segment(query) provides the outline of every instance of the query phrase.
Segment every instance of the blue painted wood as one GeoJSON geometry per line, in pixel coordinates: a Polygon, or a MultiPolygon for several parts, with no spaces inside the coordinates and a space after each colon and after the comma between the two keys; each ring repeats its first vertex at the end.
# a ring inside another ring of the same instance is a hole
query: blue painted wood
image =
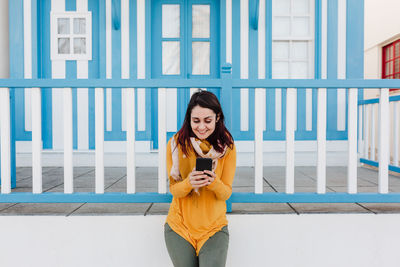
{"type": "MultiPolygon", "coordinates": [[[[292,194],[280,193],[263,193],[259,194],[239,192],[233,192],[227,203],[228,208],[233,203],[400,203],[400,193],[390,193],[386,194],[372,193],[359,193],[355,194],[341,193],[327,193],[323,194],[313,193],[296,193],[292,194]]],[[[173,200],[171,193],[161,194],[155,192],[137,193],[133,194],[119,193],[106,193],[102,194],[90,193],[76,193],[70,194],[58,193],[47,193],[37,194],[20,192],[0,195],[0,203],[84,203],[169,203],[173,200]]]]}
{"type": "Polygon", "coordinates": [[[231,83],[232,79],[232,75],[231,71],[233,66],[229,63],[225,63],[222,67],[221,74],[221,78],[223,82],[223,85],[221,89],[221,104],[223,111],[225,119],[225,125],[229,131],[232,131],[232,87],[231,83]]]}
{"type": "Polygon", "coordinates": [[[249,3],[249,16],[251,29],[256,30],[258,30],[259,12],[259,0],[250,0],[249,3]]]}
{"type": "MultiPolygon", "coordinates": [[[[362,105],[373,104],[379,103],[379,98],[373,98],[375,99],[360,100],[358,101],[358,105],[362,105]]],[[[400,101],[400,95],[396,95],[398,96],[390,96],[389,99],[390,102],[400,101]]]]}
{"type": "MultiPolygon", "coordinates": [[[[379,167],[379,162],[377,161],[373,161],[368,159],[362,158],[360,158],[360,162],[369,165],[376,167],[379,167]]],[[[389,171],[391,171],[395,172],[400,173],[400,167],[392,165],[388,165],[389,167],[389,171]]]]}

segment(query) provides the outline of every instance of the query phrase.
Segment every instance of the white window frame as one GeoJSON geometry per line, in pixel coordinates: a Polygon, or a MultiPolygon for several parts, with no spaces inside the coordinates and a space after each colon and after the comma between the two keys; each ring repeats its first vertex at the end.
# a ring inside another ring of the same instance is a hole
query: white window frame
{"type": "MultiPolygon", "coordinates": [[[[309,26],[309,35],[301,36],[293,36],[293,33],[289,33],[292,35],[284,36],[272,36],[272,43],[280,41],[284,42],[288,42],[289,46],[289,55],[287,60],[283,59],[274,59],[273,53],[271,59],[272,63],[272,67],[274,62],[288,62],[288,79],[292,79],[291,64],[293,62],[304,62],[304,60],[292,60],[291,55],[291,51],[292,43],[298,41],[305,41],[309,43],[308,48],[308,56],[307,61],[309,65],[307,76],[310,79],[314,78],[315,63],[314,60],[315,38],[315,0],[309,0],[309,6],[310,10],[309,14],[296,14],[291,10],[291,14],[272,14],[272,25],[274,22],[274,17],[290,17],[290,26],[292,23],[293,17],[309,17],[310,21],[309,26]]],[[[291,7],[293,7],[293,2],[296,0],[290,0],[291,7]]]]}
{"type": "Polygon", "coordinates": [[[67,12],[51,12],[50,33],[51,41],[51,60],[92,60],[92,19],[91,12],[77,12],[69,11],[67,12]],[[86,54],[73,54],[73,39],[78,37],[86,38],[86,54]],[[86,20],[86,29],[85,34],[73,34],[73,18],[82,18],[86,20]],[[70,19],[70,34],[58,34],[58,27],[57,23],[59,18],[66,18],[70,19]],[[70,38],[70,54],[58,54],[58,38],[64,38],[70,38]]]}

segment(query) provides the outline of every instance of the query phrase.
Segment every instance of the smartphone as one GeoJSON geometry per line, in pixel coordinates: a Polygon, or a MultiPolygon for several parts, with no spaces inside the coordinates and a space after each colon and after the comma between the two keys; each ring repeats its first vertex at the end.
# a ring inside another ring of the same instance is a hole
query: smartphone
{"type": "Polygon", "coordinates": [[[212,170],[212,159],[210,158],[197,158],[196,161],[196,171],[212,170]]]}

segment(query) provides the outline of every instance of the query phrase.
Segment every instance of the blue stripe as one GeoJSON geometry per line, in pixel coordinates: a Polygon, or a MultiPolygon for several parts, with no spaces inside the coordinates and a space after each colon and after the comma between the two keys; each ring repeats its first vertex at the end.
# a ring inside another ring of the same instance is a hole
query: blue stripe
{"type": "Polygon", "coordinates": [[[321,10],[320,0],[315,0],[315,38],[315,48],[314,53],[315,57],[314,66],[314,75],[315,79],[320,79],[321,77],[321,25],[322,21],[321,18],[321,14],[322,8],[321,10]]]}
{"type": "MultiPolygon", "coordinates": [[[[375,167],[379,167],[379,162],[377,161],[373,161],[368,159],[362,158],[360,158],[360,163],[364,163],[375,167]]],[[[389,164],[388,167],[389,171],[391,171],[395,172],[400,173],[400,167],[392,165],[389,164]]]]}
{"type": "Polygon", "coordinates": [[[266,0],[266,51],[266,78],[271,80],[272,76],[272,0],[266,0]]]}
{"type": "MultiPolygon", "coordinates": [[[[17,193],[3,194],[0,195],[0,203],[84,203],[169,203],[173,200],[171,193],[163,194],[152,192],[129,194],[123,193],[106,193],[102,194],[90,193],[75,193],[71,194],[57,193],[50,193],[48,192],[40,194],[27,193],[23,192],[15,192],[17,193]]],[[[313,193],[296,193],[292,194],[280,193],[264,193],[260,194],[240,192],[233,192],[228,202],[231,203],[400,203],[400,193],[389,193],[385,194],[373,193],[359,193],[355,194],[341,193],[327,193],[323,194],[313,193]]]]}
{"type": "MultiPolygon", "coordinates": [[[[227,14],[226,5],[226,0],[220,0],[220,8],[219,6],[220,14],[220,26],[219,30],[220,34],[220,50],[221,66],[221,68],[224,63],[227,63],[226,54],[226,12],[227,14]]],[[[222,70],[217,70],[220,71],[222,70]]]]}
{"type": "Polygon", "coordinates": [[[131,0],[129,4],[130,11],[129,12],[129,26],[130,36],[129,40],[130,50],[130,78],[132,79],[136,79],[137,77],[137,1],[135,0],[131,0]]]}

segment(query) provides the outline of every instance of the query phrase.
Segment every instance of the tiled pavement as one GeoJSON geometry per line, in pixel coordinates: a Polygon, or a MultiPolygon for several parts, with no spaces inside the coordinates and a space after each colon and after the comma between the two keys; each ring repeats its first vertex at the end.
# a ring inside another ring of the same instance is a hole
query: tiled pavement
{"type": "MultiPolygon", "coordinates": [[[[63,216],[88,215],[144,215],[167,214],[170,203],[105,203],[99,204],[87,203],[0,203],[0,215],[59,215],[63,216]]],[[[375,203],[273,203],[233,203],[232,214],[292,214],[315,213],[400,213],[400,203],[389,203],[385,204],[375,203]]],[[[285,167],[264,167],[264,192],[285,192],[285,167]]],[[[295,167],[295,192],[316,192],[316,167],[295,167]]],[[[76,167],[74,171],[74,192],[93,192],[95,185],[95,173],[93,167],[76,167]]],[[[126,192],[126,168],[105,168],[105,192],[126,192]]],[[[136,175],[136,192],[156,192],[158,187],[157,182],[157,168],[137,168],[136,175]]],[[[346,192],[347,176],[347,167],[327,167],[327,192],[346,192]]],[[[59,167],[43,168],[43,192],[63,192],[63,169],[59,167]]],[[[233,185],[233,192],[254,192],[254,172],[252,167],[241,167],[237,169],[233,185]]],[[[378,171],[361,167],[358,170],[358,192],[378,192],[378,171]]],[[[17,168],[17,187],[12,192],[32,192],[32,168],[22,168],[17,168]]],[[[400,176],[390,175],[389,180],[389,187],[391,192],[400,192],[400,176]]]]}

